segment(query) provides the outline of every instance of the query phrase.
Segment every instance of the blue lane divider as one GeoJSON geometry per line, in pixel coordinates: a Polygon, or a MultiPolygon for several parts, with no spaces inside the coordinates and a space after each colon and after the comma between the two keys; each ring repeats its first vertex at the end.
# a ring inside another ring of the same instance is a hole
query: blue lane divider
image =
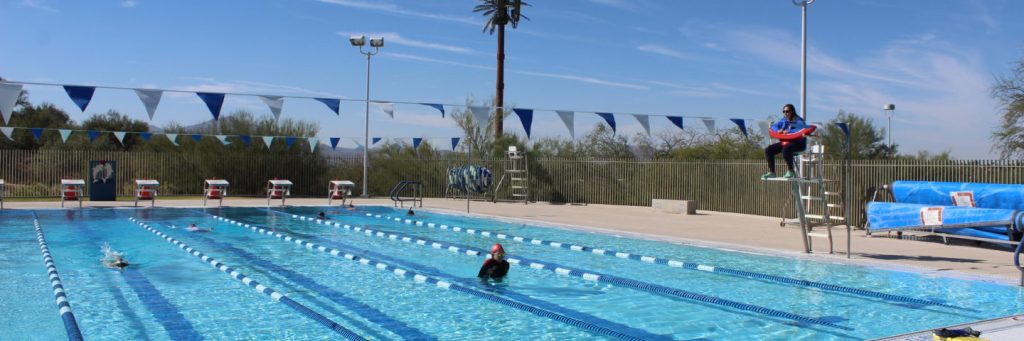
{"type": "Polygon", "coordinates": [[[203,336],[199,335],[192,325],[180,312],[174,305],[170,303],[150,281],[137,270],[131,269],[125,269],[122,274],[126,282],[138,296],[142,302],[169,334],[172,340],[202,340],[203,336]]]}
{"type": "Polygon", "coordinates": [[[316,312],[306,307],[286,296],[254,280],[232,268],[177,240],[165,234],[134,218],[127,218],[131,221],[136,223],[141,227],[194,256],[206,263],[240,281],[247,286],[252,287],[258,292],[269,296],[272,300],[282,303],[303,315],[325,326],[349,340],[365,340],[364,338],[316,312]]]}
{"type": "Polygon", "coordinates": [[[59,310],[69,340],[78,341],[84,340],[76,319],[73,313],[62,283],[45,239],[43,231],[39,222],[37,213],[32,211],[33,221],[43,259],[47,269],[54,294],[55,302],[59,310]]]}
{"type": "Polygon", "coordinates": [[[407,340],[434,340],[437,339],[421,331],[393,318],[382,312],[364,303],[349,297],[338,291],[319,283],[313,279],[265,259],[257,255],[236,247],[230,243],[218,241],[205,236],[197,235],[193,237],[216,247],[220,250],[229,251],[257,265],[280,275],[291,281],[316,293],[320,296],[346,307],[369,320],[389,330],[407,340]]]}
{"type": "MultiPolygon", "coordinates": [[[[550,271],[560,275],[576,277],[595,282],[600,281],[609,283],[671,298],[679,298],[706,303],[778,317],[785,318],[800,322],[816,324],[847,330],[853,329],[819,319],[792,313],[697,293],[641,281],[540,261],[522,257],[510,257],[506,260],[511,264],[530,267],[530,268],[550,271]]],[[[423,245],[428,245],[437,249],[444,249],[457,253],[464,253],[468,255],[490,257],[486,251],[478,248],[442,242],[403,234],[395,232],[377,231],[360,227],[333,223],[334,226],[357,232],[362,232],[369,236],[373,236],[423,245]]],[[[272,210],[269,211],[306,221],[315,221],[319,224],[333,224],[319,219],[280,212],[272,210]]]]}
{"type": "Polygon", "coordinates": [[[520,302],[489,293],[476,290],[431,276],[422,274],[361,256],[305,241],[282,233],[265,229],[256,225],[248,224],[211,214],[215,219],[246,228],[253,232],[282,240],[310,250],[315,250],[335,256],[347,259],[385,271],[391,272],[403,278],[410,278],[419,283],[425,283],[437,286],[439,288],[453,290],[474,296],[563,323],[592,332],[624,340],[647,340],[666,339],[662,336],[648,333],[644,331],[622,326],[623,331],[608,328],[603,325],[618,325],[609,321],[601,321],[604,323],[594,323],[572,317],[530,304],[520,302]]]}
{"type": "Polygon", "coordinates": [[[951,305],[935,301],[899,295],[889,294],[862,289],[769,274],[720,267],[684,261],[674,260],[661,257],[639,255],[612,250],[519,236],[515,236],[490,231],[431,223],[366,213],[366,216],[421,226],[438,229],[506,240],[511,240],[527,244],[541,245],[581,252],[589,252],[595,254],[672,267],[747,278],[818,289],[898,302],[937,306],[968,311],[978,311],[973,309],[951,305]]]}

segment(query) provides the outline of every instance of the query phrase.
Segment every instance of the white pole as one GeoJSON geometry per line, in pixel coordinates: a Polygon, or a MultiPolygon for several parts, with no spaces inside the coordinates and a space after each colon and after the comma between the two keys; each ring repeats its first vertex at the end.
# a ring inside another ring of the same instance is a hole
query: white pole
{"type": "Polygon", "coordinates": [[[366,198],[368,197],[368,157],[369,139],[368,135],[369,129],[369,116],[370,82],[370,62],[372,53],[366,53],[367,59],[367,70],[366,87],[365,120],[363,163],[363,189],[361,197],[366,198]]]}
{"type": "Polygon", "coordinates": [[[801,1],[793,0],[793,4],[802,7],[802,47],[801,52],[802,56],[801,61],[801,101],[800,112],[805,120],[809,119],[806,109],[806,94],[807,90],[806,88],[807,48],[807,7],[816,0],[805,0],[801,1]]]}

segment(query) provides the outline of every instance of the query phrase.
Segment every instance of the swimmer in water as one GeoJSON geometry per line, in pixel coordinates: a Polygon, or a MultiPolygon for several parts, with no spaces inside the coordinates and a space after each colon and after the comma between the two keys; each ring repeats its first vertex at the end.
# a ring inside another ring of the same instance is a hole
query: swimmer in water
{"type": "Polygon", "coordinates": [[[494,245],[491,250],[491,257],[484,262],[478,273],[478,277],[484,280],[489,279],[502,280],[507,275],[509,268],[509,264],[505,259],[505,252],[502,245],[500,243],[494,245]]]}
{"type": "Polygon", "coordinates": [[[354,211],[356,210],[356,207],[354,206],[354,202],[349,202],[349,203],[346,208],[347,210],[354,211]]]}
{"type": "Polygon", "coordinates": [[[329,219],[325,214],[325,212],[321,212],[323,211],[319,212],[318,218],[321,220],[329,220],[329,219]]]}
{"type": "Polygon", "coordinates": [[[214,228],[204,228],[198,227],[195,223],[191,223],[187,228],[187,231],[192,232],[212,232],[214,228]]]}
{"type": "Polygon", "coordinates": [[[414,216],[415,214],[415,213],[412,208],[410,208],[407,213],[408,216],[414,216]]]}
{"type": "Polygon", "coordinates": [[[101,261],[106,267],[114,268],[119,270],[123,270],[130,265],[124,258],[122,254],[110,248],[108,244],[104,243],[104,245],[100,248],[104,255],[101,261]]]}

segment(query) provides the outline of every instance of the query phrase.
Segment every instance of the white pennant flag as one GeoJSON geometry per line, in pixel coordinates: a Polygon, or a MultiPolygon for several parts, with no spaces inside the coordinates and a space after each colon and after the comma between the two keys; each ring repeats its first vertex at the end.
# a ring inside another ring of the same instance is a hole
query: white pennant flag
{"type": "Polygon", "coordinates": [[[771,121],[765,120],[761,120],[757,122],[758,124],[759,129],[764,136],[769,136],[771,121]]]}
{"type": "Polygon", "coordinates": [[[268,106],[275,118],[278,119],[281,113],[283,106],[284,97],[280,96],[272,96],[262,95],[258,97],[268,106]]]}
{"type": "Polygon", "coordinates": [[[274,138],[273,136],[263,136],[262,139],[267,149],[270,149],[272,142],[274,138]]]}
{"type": "Polygon", "coordinates": [[[649,116],[647,115],[634,114],[633,116],[634,116],[644,129],[647,135],[650,135],[650,133],[649,116]]]}
{"type": "Polygon", "coordinates": [[[394,117],[394,104],[390,102],[375,102],[375,103],[380,109],[382,111],[386,114],[393,119],[394,117]]]}
{"type": "Polygon", "coordinates": [[[570,132],[570,136],[574,139],[575,138],[574,129],[574,111],[564,111],[556,110],[556,112],[564,123],[570,132]]]}
{"type": "Polygon", "coordinates": [[[123,140],[126,134],[126,132],[113,132],[114,135],[117,139],[122,145],[124,144],[123,140]]]}
{"type": "Polygon", "coordinates": [[[311,152],[315,152],[316,149],[319,143],[319,142],[318,138],[314,137],[309,137],[307,139],[310,146],[310,150],[311,152]]]}
{"type": "Polygon", "coordinates": [[[150,120],[154,119],[155,112],[160,101],[162,96],[162,90],[135,89],[135,91],[138,96],[143,103],[148,113],[150,120]]]}
{"type": "Polygon", "coordinates": [[[364,145],[362,144],[358,138],[353,138],[351,139],[355,145],[357,149],[361,149],[364,148],[364,145]]]}
{"type": "Polygon", "coordinates": [[[61,137],[63,143],[67,143],[66,142],[72,132],[72,130],[68,129],[58,129],[59,133],[60,133],[61,137]]]}
{"type": "Polygon", "coordinates": [[[215,135],[218,140],[224,145],[226,145],[230,144],[230,142],[226,140],[228,136],[226,135],[215,135]]]}
{"type": "Polygon", "coordinates": [[[0,130],[7,138],[12,140],[13,142],[13,136],[12,136],[14,128],[15,127],[0,127],[0,130]]]}
{"type": "Polygon", "coordinates": [[[24,85],[16,84],[0,83],[0,112],[2,115],[5,124],[10,124],[10,119],[19,96],[24,85]]]}
{"type": "Polygon", "coordinates": [[[702,121],[707,129],[708,131],[713,133],[716,132],[715,121],[714,119],[708,118],[703,118],[702,121]]]}
{"type": "Polygon", "coordinates": [[[480,130],[485,130],[487,127],[490,114],[490,108],[482,106],[471,106],[469,107],[480,130]]]}
{"type": "Polygon", "coordinates": [[[174,146],[178,146],[178,144],[176,140],[178,136],[178,134],[165,134],[168,139],[174,146]]]}

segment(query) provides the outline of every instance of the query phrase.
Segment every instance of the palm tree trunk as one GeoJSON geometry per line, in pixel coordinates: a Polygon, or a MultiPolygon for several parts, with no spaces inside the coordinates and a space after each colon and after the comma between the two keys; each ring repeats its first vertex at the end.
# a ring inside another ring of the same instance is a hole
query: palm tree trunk
{"type": "Polygon", "coordinates": [[[497,63],[497,71],[495,105],[495,138],[501,138],[503,133],[503,95],[504,85],[503,81],[504,67],[504,39],[505,25],[499,25],[498,36],[497,63]]]}

